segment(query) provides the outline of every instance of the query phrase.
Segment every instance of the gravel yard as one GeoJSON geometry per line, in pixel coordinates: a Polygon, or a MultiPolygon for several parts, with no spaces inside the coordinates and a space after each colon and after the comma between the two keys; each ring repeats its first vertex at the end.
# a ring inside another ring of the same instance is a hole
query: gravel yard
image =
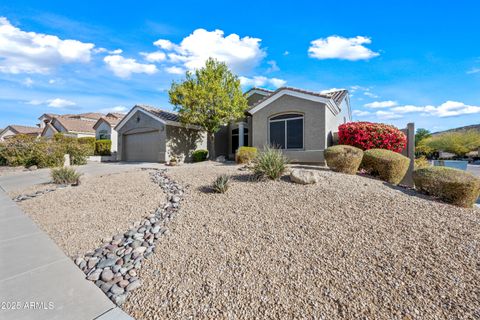
{"type": "MultiPolygon", "coordinates": [[[[170,235],[159,241],[155,254],[147,258],[139,275],[143,282],[142,288],[132,292],[123,308],[137,319],[236,319],[293,318],[326,319],[344,318],[385,319],[469,319],[480,317],[480,210],[454,207],[384,185],[381,181],[359,176],[350,176],[321,170],[322,181],[315,185],[304,186],[291,183],[286,179],[274,182],[249,182],[247,173],[234,166],[205,163],[170,168],[169,175],[188,188],[178,216],[170,225],[170,235]],[[221,172],[233,175],[232,188],[225,194],[212,194],[206,186],[221,172]]],[[[66,198],[56,191],[42,199],[22,203],[30,213],[34,207],[39,214],[33,215],[68,252],[91,249],[94,245],[83,232],[92,232],[96,239],[116,233],[101,224],[106,222],[117,230],[126,229],[128,221],[133,221],[155,206],[162,197],[151,188],[146,175],[136,173],[113,176],[101,181],[114,187],[114,179],[132,182],[137,194],[105,188],[108,197],[100,197],[85,184],[76,191],[66,191],[66,198]],[[84,212],[93,212],[103,200],[108,206],[99,219],[92,213],[90,217],[71,218],[84,212]],[[54,199],[61,205],[45,219],[45,211],[37,206],[52,203],[54,199]],[[87,197],[79,197],[82,188],[87,197]],[[111,216],[112,211],[117,213],[116,219],[111,216]],[[96,229],[100,224],[102,232],[96,229]]]]}
{"type": "MultiPolygon", "coordinates": [[[[83,177],[81,185],[77,187],[70,187],[52,192],[33,199],[17,203],[69,256],[82,255],[102,244],[102,239],[124,232],[135,222],[149,214],[166,201],[165,196],[160,187],[152,182],[147,171],[136,170],[128,172],[92,177],[83,177]]],[[[42,185],[11,193],[11,196],[47,188],[50,185],[42,185]]]]}

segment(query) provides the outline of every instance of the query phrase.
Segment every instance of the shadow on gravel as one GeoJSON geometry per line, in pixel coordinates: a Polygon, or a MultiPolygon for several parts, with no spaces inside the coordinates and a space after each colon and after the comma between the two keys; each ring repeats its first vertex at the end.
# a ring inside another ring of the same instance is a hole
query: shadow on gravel
{"type": "Polygon", "coordinates": [[[197,188],[198,191],[206,194],[211,194],[215,193],[212,187],[207,185],[203,186],[201,186],[197,188]]]}
{"type": "Polygon", "coordinates": [[[383,185],[392,189],[395,190],[399,191],[407,195],[412,196],[426,200],[431,201],[445,203],[431,196],[418,192],[415,190],[411,188],[400,186],[392,185],[384,181],[383,185]]]}
{"type": "Polygon", "coordinates": [[[307,165],[295,164],[291,164],[289,167],[292,169],[304,169],[309,170],[326,171],[332,171],[327,167],[321,166],[307,165]]]}

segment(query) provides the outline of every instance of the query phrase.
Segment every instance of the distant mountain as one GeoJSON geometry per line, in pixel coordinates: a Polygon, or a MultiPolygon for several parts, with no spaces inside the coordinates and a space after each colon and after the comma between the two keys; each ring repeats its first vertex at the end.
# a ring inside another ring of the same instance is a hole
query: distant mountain
{"type": "Polygon", "coordinates": [[[471,125],[455,128],[443,131],[432,133],[432,135],[436,135],[451,132],[459,132],[471,130],[475,130],[480,132],[480,124],[474,124],[476,125],[471,125]]]}

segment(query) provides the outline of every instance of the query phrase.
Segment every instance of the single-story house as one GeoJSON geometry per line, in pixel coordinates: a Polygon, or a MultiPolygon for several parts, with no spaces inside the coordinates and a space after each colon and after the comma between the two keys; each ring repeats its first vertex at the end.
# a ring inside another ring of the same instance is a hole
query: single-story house
{"type": "Polygon", "coordinates": [[[118,140],[118,134],[116,130],[115,131],[115,127],[125,116],[125,114],[117,113],[108,113],[106,116],[102,117],[97,121],[93,127],[96,133],[95,135],[97,140],[107,139],[112,141],[111,152],[113,153],[117,152],[118,140]]]}
{"type": "Polygon", "coordinates": [[[28,135],[36,137],[40,136],[42,129],[38,127],[27,126],[19,125],[9,125],[1,131],[0,132],[0,141],[3,141],[8,138],[19,134],[28,135]]]}
{"type": "MultiPolygon", "coordinates": [[[[351,121],[351,111],[348,90],[339,90],[327,92],[315,92],[287,87],[283,87],[274,91],[258,88],[253,88],[245,93],[249,106],[244,118],[231,122],[220,129],[215,136],[215,150],[217,156],[222,155],[233,159],[238,148],[242,146],[251,146],[262,148],[268,144],[281,149],[292,162],[317,163],[324,161],[324,150],[333,144],[333,136],[339,125],[351,121]]],[[[177,114],[145,106],[135,106],[115,128],[118,132],[118,152],[120,160],[131,161],[144,161],[167,162],[171,156],[182,156],[187,162],[192,151],[201,148],[206,149],[205,134],[200,132],[200,128],[194,127],[187,128],[180,123],[177,114]],[[186,133],[198,135],[201,139],[197,141],[186,137],[186,133]],[[177,145],[176,149],[172,148],[172,144],[177,145]]]]}
{"type": "Polygon", "coordinates": [[[117,160],[128,161],[163,162],[167,162],[174,157],[179,161],[190,161],[192,152],[197,149],[207,149],[207,140],[206,135],[198,126],[186,126],[180,123],[179,117],[176,113],[142,105],[135,105],[127,114],[113,129],[118,132],[118,141],[117,160]]]}
{"type": "Polygon", "coordinates": [[[40,122],[39,126],[43,129],[41,137],[51,138],[55,133],[60,132],[67,136],[80,138],[81,137],[95,137],[95,130],[93,127],[95,123],[105,114],[89,112],[90,113],[56,115],[58,114],[44,114],[38,118],[40,122]]]}
{"type": "Polygon", "coordinates": [[[323,151],[333,144],[333,134],[338,131],[338,126],[351,120],[351,111],[348,90],[339,90],[327,92],[314,92],[288,87],[283,87],[273,91],[255,87],[245,93],[249,106],[246,117],[229,123],[226,127],[222,129],[216,137],[216,153],[227,155],[232,160],[237,149],[241,146],[250,146],[261,148],[267,145],[274,146],[282,150],[287,157],[293,162],[316,163],[324,161],[323,151]]]}

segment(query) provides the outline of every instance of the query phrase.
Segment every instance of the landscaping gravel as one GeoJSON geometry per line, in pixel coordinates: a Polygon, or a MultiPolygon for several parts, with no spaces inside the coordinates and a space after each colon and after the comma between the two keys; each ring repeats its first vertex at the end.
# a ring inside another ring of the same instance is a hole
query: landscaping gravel
{"type": "MultiPolygon", "coordinates": [[[[127,230],[136,222],[149,215],[166,202],[165,194],[159,186],[152,181],[148,171],[137,170],[128,172],[99,176],[82,177],[82,183],[76,187],[69,187],[53,191],[34,198],[18,202],[19,206],[71,257],[84,254],[89,251],[97,248],[103,243],[102,239],[107,239],[120,232],[127,230]]],[[[25,191],[17,191],[16,194],[30,194],[32,187],[25,191]]],[[[38,188],[44,189],[45,185],[38,188]]]]}
{"type": "MultiPolygon", "coordinates": [[[[238,167],[207,162],[170,168],[167,174],[186,188],[179,215],[169,224],[170,234],[159,240],[154,253],[145,260],[137,276],[142,282],[141,288],[131,292],[123,308],[137,319],[290,319],[297,318],[320,319],[480,319],[480,210],[464,209],[441,203],[407,190],[392,187],[374,179],[319,170],[319,183],[308,185],[293,184],[287,178],[277,181],[254,182],[249,180],[249,174],[238,167]],[[230,189],[224,194],[213,194],[208,186],[222,172],[232,175],[230,189]]],[[[143,202],[133,197],[131,207],[144,206],[143,202]]],[[[39,198],[56,198],[60,190],[39,198]]],[[[125,208],[125,220],[133,221],[125,208]]],[[[36,200],[22,201],[22,206],[36,200]]],[[[124,292],[121,286],[114,292],[124,292]]],[[[79,201],[77,196],[70,201],[79,201]]]]}

